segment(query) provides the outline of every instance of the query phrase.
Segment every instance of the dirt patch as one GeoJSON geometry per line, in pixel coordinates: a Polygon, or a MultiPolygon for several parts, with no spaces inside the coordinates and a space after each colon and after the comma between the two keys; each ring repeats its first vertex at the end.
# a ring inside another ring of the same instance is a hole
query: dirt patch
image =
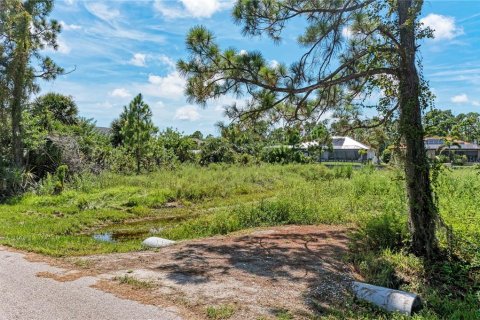
{"type": "Polygon", "coordinates": [[[99,280],[94,287],[120,297],[166,308],[172,308],[186,319],[208,319],[208,310],[220,310],[226,305],[233,310],[229,319],[274,319],[281,314],[288,314],[290,318],[309,319],[322,308],[328,309],[331,305],[344,304],[344,298],[353,279],[362,280],[344,260],[348,241],[348,228],[335,226],[285,226],[243,231],[231,235],[181,242],[173,246],[147,251],[58,259],[31,253],[25,255],[29,261],[44,262],[62,269],[59,273],[42,272],[37,275],[60,281],[72,281],[85,276],[96,276],[99,280]],[[127,276],[134,283],[150,283],[149,288],[122,283],[117,280],[127,276]]]}
{"type": "Polygon", "coordinates": [[[206,309],[212,306],[233,305],[237,308],[231,319],[254,319],[259,317],[274,318],[279,310],[287,310],[294,318],[305,318],[312,314],[312,301],[323,306],[342,303],[352,279],[359,279],[358,275],[343,260],[347,250],[347,228],[331,226],[287,226],[257,230],[240,234],[183,242],[174,246],[152,251],[84,257],[89,267],[102,274],[101,278],[110,279],[127,274],[135,279],[153,282],[156,286],[150,290],[133,289],[113,281],[102,282],[98,287],[112,293],[148,304],[171,305],[172,302],[194,312],[198,318],[204,318],[206,309]]]}
{"type": "Polygon", "coordinates": [[[94,276],[96,273],[92,271],[81,271],[74,270],[70,271],[67,271],[64,273],[62,273],[40,272],[36,274],[37,277],[48,278],[61,282],[67,282],[74,281],[83,277],[92,276],[94,276]]]}
{"type": "Polygon", "coordinates": [[[198,320],[203,319],[203,317],[197,315],[198,311],[194,306],[190,306],[186,304],[186,301],[182,300],[181,297],[172,300],[171,297],[160,295],[151,290],[139,289],[127,284],[122,284],[115,281],[102,279],[98,281],[92,287],[112,294],[120,298],[132,300],[145,304],[158,306],[173,311],[178,314],[182,315],[185,319],[198,320]]]}

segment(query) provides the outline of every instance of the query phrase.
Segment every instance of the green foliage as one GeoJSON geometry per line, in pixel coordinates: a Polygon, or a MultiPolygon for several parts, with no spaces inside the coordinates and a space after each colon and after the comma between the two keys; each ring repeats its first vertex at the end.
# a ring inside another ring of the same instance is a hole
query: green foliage
{"type": "Polygon", "coordinates": [[[167,128],[167,129],[159,134],[158,139],[158,145],[165,149],[168,152],[172,152],[175,156],[180,162],[195,162],[196,160],[195,154],[191,151],[198,150],[199,147],[197,143],[192,137],[184,136],[179,132],[171,128],[167,128]]]}
{"type": "Polygon", "coordinates": [[[277,163],[281,164],[294,163],[307,163],[312,161],[309,157],[305,156],[303,152],[299,150],[285,146],[274,146],[272,147],[267,147],[263,149],[260,156],[262,161],[269,163],[277,163]]]}
{"type": "Polygon", "coordinates": [[[471,142],[480,140],[480,113],[472,112],[465,114],[462,113],[456,116],[452,112],[451,110],[445,110],[433,109],[425,114],[424,119],[426,134],[431,136],[448,137],[452,137],[471,142]]]}
{"type": "Polygon", "coordinates": [[[148,105],[144,102],[141,94],[138,94],[131,102],[128,107],[124,107],[123,116],[119,117],[125,120],[121,130],[121,134],[123,138],[123,144],[128,152],[129,152],[136,158],[136,169],[138,175],[140,173],[142,160],[150,150],[153,136],[157,131],[157,129],[153,124],[151,119],[152,115],[151,111],[148,105]]]}
{"type": "Polygon", "coordinates": [[[382,152],[381,157],[382,162],[388,164],[392,158],[392,153],[393,153],[391,149],[389,148],[387,148],[382,152]]]}
{"type": "Polygon", "coordinates": [[[56,170],[54,174],[47,173],[46,177],[40,181],[37,191],[39,194],[48,195],[57,195],[63,192],[68,176],[68,166],[64,165],[60,165],[56,170]]]}
{"type": "Polygon", "coordinates": [[[372,217],[364,221],[360,221],[358,229],[352,234],[352,252],[376,252],[388,249],[394,251],[403,248],[408,241],[408,231],[405,217],[394,213],[390,213],[372,217]]]}
{"type": "Polygon", "coordinates": [[[135,289],[151,289],[155,287],[154,283],[148,281],[140,280],[128,275],[123,275],[125,276],[118,276],[113,279],[117,281],[121,284],[125,284],[130,286],[134,288],[135,289]]]}
{"type": "Polygon", "coordinates": [[[221,305],[219,306],[211,306],[207,307],[206,312],[206,314],[208,319],[217,320],[229,319],[230,318],[235,314],[236,310],[235,306],[231,305],[221,305]]]}
{"type": "Polygon", "coordinates": [[[37,79],[50,80],[62,73],[63,69],[57,66],[50,58],[43,55],[44,49],[49,48],[58,49],[57,36],[61,28],[57,21],[48,18],[53,8],[53,0],[26,1],[14,0],[2,1],[2,10],[0,10],[0,32],[1,36],[0,51],[1,70],[0,75],[0,105],[2,116],[0,120],[2,126],[10,128],[12,133],[10,137],[9,150],[11,154],[10,163],[23,170],[23,147],[22,143],[23,135],[22,130],[24,125],[22,116],[30,94],[37,92],[39,88],[36,82],[37,79]],[[5,117],[5,112],[9,112],[10,118],[5,117]]]}
{"type": "Polygon", "coordinates": [[[349,179],[352,177],[353,173],[353,169],[352,165],[342,165],[334,167],[334,177],[337,178],[345,178],[349,179]]]}
{"type": "Polygon", "coordinates": [[[466,155],[454,155],[452,160],[452,164],[455,165],[462,166],[466,164],[468,160],[466,155]]]}
{"type": "Polygon", "coordinates": [[[224,163],[231,164],[236,161],[236,153],[233,149],[231,144],[227,140],[223,138],[218,138],[210,137],[205,140],[201,146],[200,160],[200,164],[205,165],[212,163],[224,163]]]}
{"type": "Polygon", "coordinates": [[[52,130],[53,126],[52,121],[57,121],[65,125],[74,125],[78,123],[78,108],[75,102],[71,96],[67,96],[56,93],[48,93],[37,98],[30,107],[30,113],[34,116],[40,117],[43,127],[48,130],[52,130]]]}
{"type": "MultiPolygon", "coordinates": [[[[112,252],[124,252],[141,249],[141,241],[137,238],[127,239],[114,243],[100,242],[90,237],[91,230],[107,225],[109,230],[148,235],[151,228],[159,228],[158,236],[174,239],[188,239],[228,233],[248,228],[277,225],[323,223],[356,226],[352,238],[352,255],[349,259],[368,282],[420,293],[426,304],[426,309],[413,319],[470,319],[478,314],[478,292],[480,256],[478,201],[480,201],[480,180],[476,172],[470,169],[441,171],[436,179],[435,188],[439,201],[438,205],[443,221],[453,232],[453,237],[440,231],[439,240],[442,247],[453,259],[427,265],[420,259],[406,253],[408,242],[406,196],[404,190],[404,181],[398,178],[399,171],[366,169],[352,171],[351,175],[335,176],[335,170],[318,164],[296,165],[265,165],[240,167],[215,164],[206,167],[181,165],[175,170],[163,170],[145,175],[124,176],[105,172],[99,175],[86,174],[71,177],[59,195],[54,192],[57,177],[53,175],[43,181],[44,191],[10,199],[6,204],[0,205],[0,243],[45,254],[72,256],[112,252]]],[[[347,310],[342,309],[339,316],[330,319],[405,319],[396,315],[385,314],[366,306],[352,302],[347,310]]]]}

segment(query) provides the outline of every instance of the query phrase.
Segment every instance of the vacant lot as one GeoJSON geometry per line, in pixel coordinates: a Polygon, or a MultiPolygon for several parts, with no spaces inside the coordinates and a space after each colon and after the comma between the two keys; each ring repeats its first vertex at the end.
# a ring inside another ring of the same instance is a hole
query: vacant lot
{"type": "MultiPolygon", "coordinates": [[[[220,166],[203,167],[183,166],[173,171],[163,171],[141,176],[123,176],[108,174],[74,179],[60,195],[42,194],[42,189],[36,194],[28,194],[0,206],[0,244],[48,255],[66,257],[137,251],[142,250],[141,239],[153,235],[178,240],[204,238],[253,228],[286,225],[307,225],[330,224],[336,228],[344,226],[358,230],[355,235],[344,230],[344,247],[354,246],[353,254],[344,253],[340,259],[358,275],[373,283],[415,291],[426,297],[427,305],[421,319],[475,319],[478,315],[478,266],[480,259],[480,215],[477,208],[480,201],[480,179],[474,169],[442,171],[435,181],[435,189],[443,222],[439,234],[441,244],[450,258],[449,262],[427,267],[419,260],[404,253],[401,249],[408,237],[406,226],[406,199],[401,171],[390,169],[375,170],[369,167],[353,171],[348,165],[330,170],[321,165],[269,165],[242,167],[220,166]]],[[[194,278],[210,277],[208,267],[218,270],[214,262],[226,258],[236,252],[252,250],[246,242],[225,242],[220,250],[206,239],[167,250],[178,250],[180,266],[189,258],[195,263],[194,278]],[[212,250],[205,268],[197,270],[202,255],[186,254],[188,247],[197,250],[212,250]]],[[[238,304],[233,307],[226,301],[207,300],[211,316],[235,312],[240,316],[246,309],[238,304]]],[[[352,319],[361,318],[360,314],[373,314],[374,319],[384,316],[362,305],[350,308],[352,319]]],[[[79,265],[88,265],[92,261],[101,269],[109,258],[101,255],[99,259],[81,258],[79,265]]],[[[280,309],[278,315],[288,317],[290,312],[297,312],[304,307],[295,308],[286,306],[285,316],[280,309]]],[[[136,286],[137,281],[123,277],[123,284],[136,286]]],[[[253,271],[257,262],[248,260],[246,268],[253,271]]],[[[322,313],[310,304],[304,306],[315,314],[322,313]]],[[[163,272],[168,272],[168,260],[161,261],[163,272]]],[[[262,267],[257,272],[282,272],[262,267]]],[[[147,252],[137,254],[152,257],[162,256],[147,252]]],[[[294,284],[296,280],[287,277],[281,280],[294,284]]],[[[250,272],[255,276],[253,281],[260,281],[261,275],[250,272]]],[[[339,317],[331,310],[327,313],[334,319],[339,317]]],[[[308,294],[308,287],[297,292],[308,294]]],[[[242,263],[237,261],[231,273],[242,263]]],[[[221,281],[230,281],[227,273],[221,281]]],[[[192,292],[201,288],[201,280],[192,292]]],[[[293,255],[287,254],[284,259],[293,259],[293,255]]],[[[126,270],[126,266],[117,270],[121,273],[126,270]]],[[[144,269],[150,266],[147,258],[144,269]]],[[[131,269],[143,269],[137,265],[131,269]]],[[[184,290],[190,290],[185,282],[184,290]]],[[[193,283],[189,277],[188,286],[193,283]]]]}

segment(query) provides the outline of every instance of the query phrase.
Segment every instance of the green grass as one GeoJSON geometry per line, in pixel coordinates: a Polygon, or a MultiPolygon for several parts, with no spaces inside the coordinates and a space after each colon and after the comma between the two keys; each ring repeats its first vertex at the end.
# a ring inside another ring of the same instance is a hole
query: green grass
{"type": "MultiPolygon", "coordinates": [[[[70,183],[61,195],[50,195],[41,191],[25,195],[0,206],[0,244],[54,256],[80,256],[90,254],[142,250],[139,239],[127,238],[116,243],[101,242],[93,239],[90,234],[98,232],[148,233],[152,227],[160,230],[159,236],[177,240],[212,236],[254,227],[293,224],[343,224],[356,225],[359,229],[352,237],[353,254],[349,259],[370,283],[419,292],[426,301],[426,308],[413,319],[480,319],[479,287],[480,247],[480,176],[472,169],[443,171],[435,185],[441,217],[448,228],[439,228],[439,240],[448,260],[429,265],[403,251],[408,241],[406,198],[402,173],[390,169],[374,170],[370,165],[354,171],[348,166],[329,169],[320,164],[304,165],[267,165],[244,167],[222,166],[201,167],[185,166],[173,171],[162,171],[140,176],[124,176],[107,173],[97,176],[84,176],[70,183]]],[[[399,315],[392,316],[352,300],[347,310],[329,310],[327,319],[404,319],[399,315]]]]}
{"type": "Polygon", "coordinates": [[[154,288],[155,285],[151,282],[150,281],[140,280],[133,277],[131,276],[125,275],[123,276],[116,277],[113,279],[117,281],[121,284],[125,284],[130,286],[134,288],[135,289],[150,289],[154,288]]]}
{"type": "Polygon", "coordinates": [[[219,306],[211,306],[207,307],[206,312],[207,317],[208,319],[217,320],[229,319],[230,318],[235,314],[236,310],[235,306],[229,305],[221,305],[219,306]]]}

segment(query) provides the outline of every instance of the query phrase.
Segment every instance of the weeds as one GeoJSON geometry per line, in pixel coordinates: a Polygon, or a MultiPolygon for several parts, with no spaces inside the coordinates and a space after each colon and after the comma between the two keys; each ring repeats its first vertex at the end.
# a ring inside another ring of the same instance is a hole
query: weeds
{"type": "Polygon", "coordinates": [[[207,307],[206,312],[207,317],[210,319],[215,320],[219,320],[228,319],[234,315],[236,311],[236,310],[235,306],[231,305],[222,305],[218,306],[211,306],[207,307]]]}
{"type": "Polygon", "coordinates": [[[115,277],[114,280],[120,282],[118,283],[128,285],[136,289],[151,289],[155,287],[155,285],[150,281],[139,280],[131,276],[125,275],[123,276],[115,277]]]}
{"type": "MultiPolygon", "coordinates": [[[[347,224],[356,226],[356,233],[351,235],[352,255],[349,259],[368,282],[419,293],[424,298],[426,309],[412,319],[480,319],[480,235],[480,215],[477,210],[480,199],[480,179],[475,170],[451,170],[440,172],[435,181],[435,190],[443,223],[451,230],[452,238],[440,229],[438,234],[441,247],[450,254],[436,264],[428,264],[407,253],[408,242],[406,196],[401,172],[386,169],[374,171],[371,167],[358,170],[342,169],[330,169],[318,164],[301,165],[268,165],[237,167],[221,165],[206,167],[183,166],[174,171],[162,171],[143,176],[122,176],[109,173],[87,179],[75,178],[64,186],[60,194],[31,193],[11,200],[0,207],[0,244],[56,256],[78,256],[97,253],[122,252],[141,250],[140,240],[128,239],[114,243],[98,242],[88,234],[101,227],[124,232],[148,232],[153,226],[159,236],[174,239],[186,239],[212,236],[254,227],[293,224],[347,224]],[[178,203],[175,207],[166,206],[170,202],[178,203]],[[144,224],[125,223],[142,220],[144,224]]],[[[398,315],[387,315],[362,304],[354,303],[348,309],[337,310],[343,319],[405,319],[398,315]]],[[[148,286],[127,275],[117,280],[138,287],[148,286]]],[[[336,310],[330,310],[325,319],[335,319],[336,310]]],[[[216,307],[210,310],[212,317],[222,313],[216,307]]]]}

